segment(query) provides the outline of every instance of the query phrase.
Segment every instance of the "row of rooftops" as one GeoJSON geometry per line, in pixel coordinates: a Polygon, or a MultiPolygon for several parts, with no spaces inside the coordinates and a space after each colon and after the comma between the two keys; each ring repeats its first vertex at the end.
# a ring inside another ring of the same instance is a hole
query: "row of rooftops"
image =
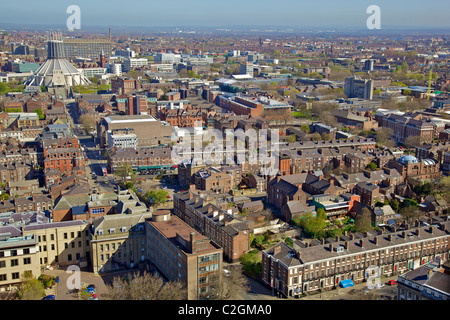
{"type": "Polygon", "coordinates": [[[341,238],[334,240],[330,239],[327,243],[322,242],[321,244],[315,245],[306,244],[298,240],[294,241],[293,248],[282,242],[269,249],[262,251],[280,261],[288,267],[295,266],[300,266],[325,260],[329,260],[346,256],[381,250],[427,240],[431,240],[436,238],[449,236],[450,221],[446,220],[436,225],[421,226],[410,229],[388,233],[384,233],[380,231],[377,233],[368,233],[357,237],[353,234],[345,240],[341,238]]]}

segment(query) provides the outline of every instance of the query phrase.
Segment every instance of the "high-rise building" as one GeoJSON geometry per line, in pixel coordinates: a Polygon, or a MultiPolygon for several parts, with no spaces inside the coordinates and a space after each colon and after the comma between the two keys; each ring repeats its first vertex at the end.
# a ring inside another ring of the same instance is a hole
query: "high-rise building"
{"type": "Polygon", "coordinates": [[[367,71],[373,71],[374,69],[374,60],[370,59],[366,60],[365,61],[364,66],[364,70],[367,71]]]}
{"type": "Polygon", "coordinates": [[[372,100],[374,87],[373,80],[369,79],[363,79],[353,76],[345,79],[344,93],[346,94],[348,98],[360,98],[368,100],[372,100]]]}
{"type": "Polygon", "coordinates": [[[240,74],[245,74],[251,76],[249,77],[253,77],[253,64],[251,63],[245,63],[240,65],[240,74]]]}
{"type": "Polygon", "coordinates": [[[223,249],[213,241],[199,233],[178,217],[173,215],[167,210],[153,212],[152,218],[145,220],[147,258],[171,281],[180,281],[182,285],[186,288],[189,300],[196,299],[202,300],[212,298],[214,294],[219,292],[222,274],[222,257],[223,249]]]}
{"type": "Polygon", "coordinates": [[[65,58],[72,59],[76,57],[86,58],[94,60],[98,58],[102,51],[103,50],[106,57],[110,57],[112,52],[112,45],[110,40],[104,39],[64,39],[64,44],[65,58]]]}

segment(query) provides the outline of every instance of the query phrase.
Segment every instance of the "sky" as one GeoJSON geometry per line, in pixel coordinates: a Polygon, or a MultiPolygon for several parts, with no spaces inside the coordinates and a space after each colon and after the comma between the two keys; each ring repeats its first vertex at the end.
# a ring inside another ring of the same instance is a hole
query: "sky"
{"type": "Polygon", "coordinates": [[[69,5],[79,5],[81,12],[81,29],[85,26],[128,26],[147,27],[198,26],[215,27],[239,25],[244,26],[270,26],[336,28],[341,27],[366,28],[366,22],[370,15],[366,10],[371,5],[379,5],[381,12],[381,27],[450,27],[450,0],[348,0],[344,1],[334,0],[248,0],[158,0],[41,0],[37,1],[24,0],[20,1],[4,1],[0,6],[0,24],[39,24],[64,25],[71,14],[65,13],[69,5]]]}

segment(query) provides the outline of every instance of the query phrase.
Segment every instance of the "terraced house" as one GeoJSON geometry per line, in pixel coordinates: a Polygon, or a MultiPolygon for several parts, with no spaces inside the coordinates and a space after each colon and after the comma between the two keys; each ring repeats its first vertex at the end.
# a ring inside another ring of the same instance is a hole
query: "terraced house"
{"type": "Polygon", "coordinates": [[[414,227],[400,231],[387,233],[383,232],[345,235],[336,239],[329,239],[317,245],[312,245],[296,240],[292,248],[282,242],[269,249],[262,251],[262,271],[261,275],[264,282],[278,293],[284,296],[296,296],[321,290],[330,290],[336,288],[343,279],[358,283],[366,281],[375,269],[379,270],[381,275],[391,275],[420,267],[420,266],[437,258],[445,262],[449,256],[450,223],[448,218],[444,221],[421,227],[417,221],[414,227]]]}

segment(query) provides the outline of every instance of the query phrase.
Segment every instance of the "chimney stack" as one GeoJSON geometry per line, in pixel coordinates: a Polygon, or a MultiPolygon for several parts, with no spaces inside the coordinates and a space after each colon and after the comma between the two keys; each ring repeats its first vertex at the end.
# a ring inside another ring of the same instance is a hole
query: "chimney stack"
{"type": "Polygon", "coordinates": [[[196,235],[195,232],[191,232],[190,235],[190,239],[191,251],[193,254],[196,253],[195,243],[196,239],[196,235]]]}
{"type": "Polygon", "coordinates": [[[278,254],[281,250],[281,246],[277,245],[279,246],[275,246],[274,248],[274,252],[273,255],[274,255],[278,254]]]}
{"type": "Polygon", "coordinates": [[[329,248],[330,252],[333,252],[334,247],[332,243],[330,243],[329,248]]]}
{"type": "Polygon", "coordinates": [[[388,234],[388,241],[390,241],[391,243],[392,239],[392,234],[390,234],[392,233],[388,234]]]}
{"type": "Polygon", "coordinates": [[[378,236],[375,236],[374,239],[374,244],[377,245],[378,245],[378,236]]]}
{"type": "Polygon", "coordinates": [[[363,248],[364,246],[364,240],[362,239],[360,239],[360,247],[363,248]]]}
{"type": "Polygon", "coordinates": [[[416,230],[416,235],[419,236],[420,236],[420,230],[418,227],[416,230]]]}
{"type": "Polygon", "coordinates": [[[345,242],[344,246],[347,251],[349,247],[349,241],[345,241],[345,242]]]}

